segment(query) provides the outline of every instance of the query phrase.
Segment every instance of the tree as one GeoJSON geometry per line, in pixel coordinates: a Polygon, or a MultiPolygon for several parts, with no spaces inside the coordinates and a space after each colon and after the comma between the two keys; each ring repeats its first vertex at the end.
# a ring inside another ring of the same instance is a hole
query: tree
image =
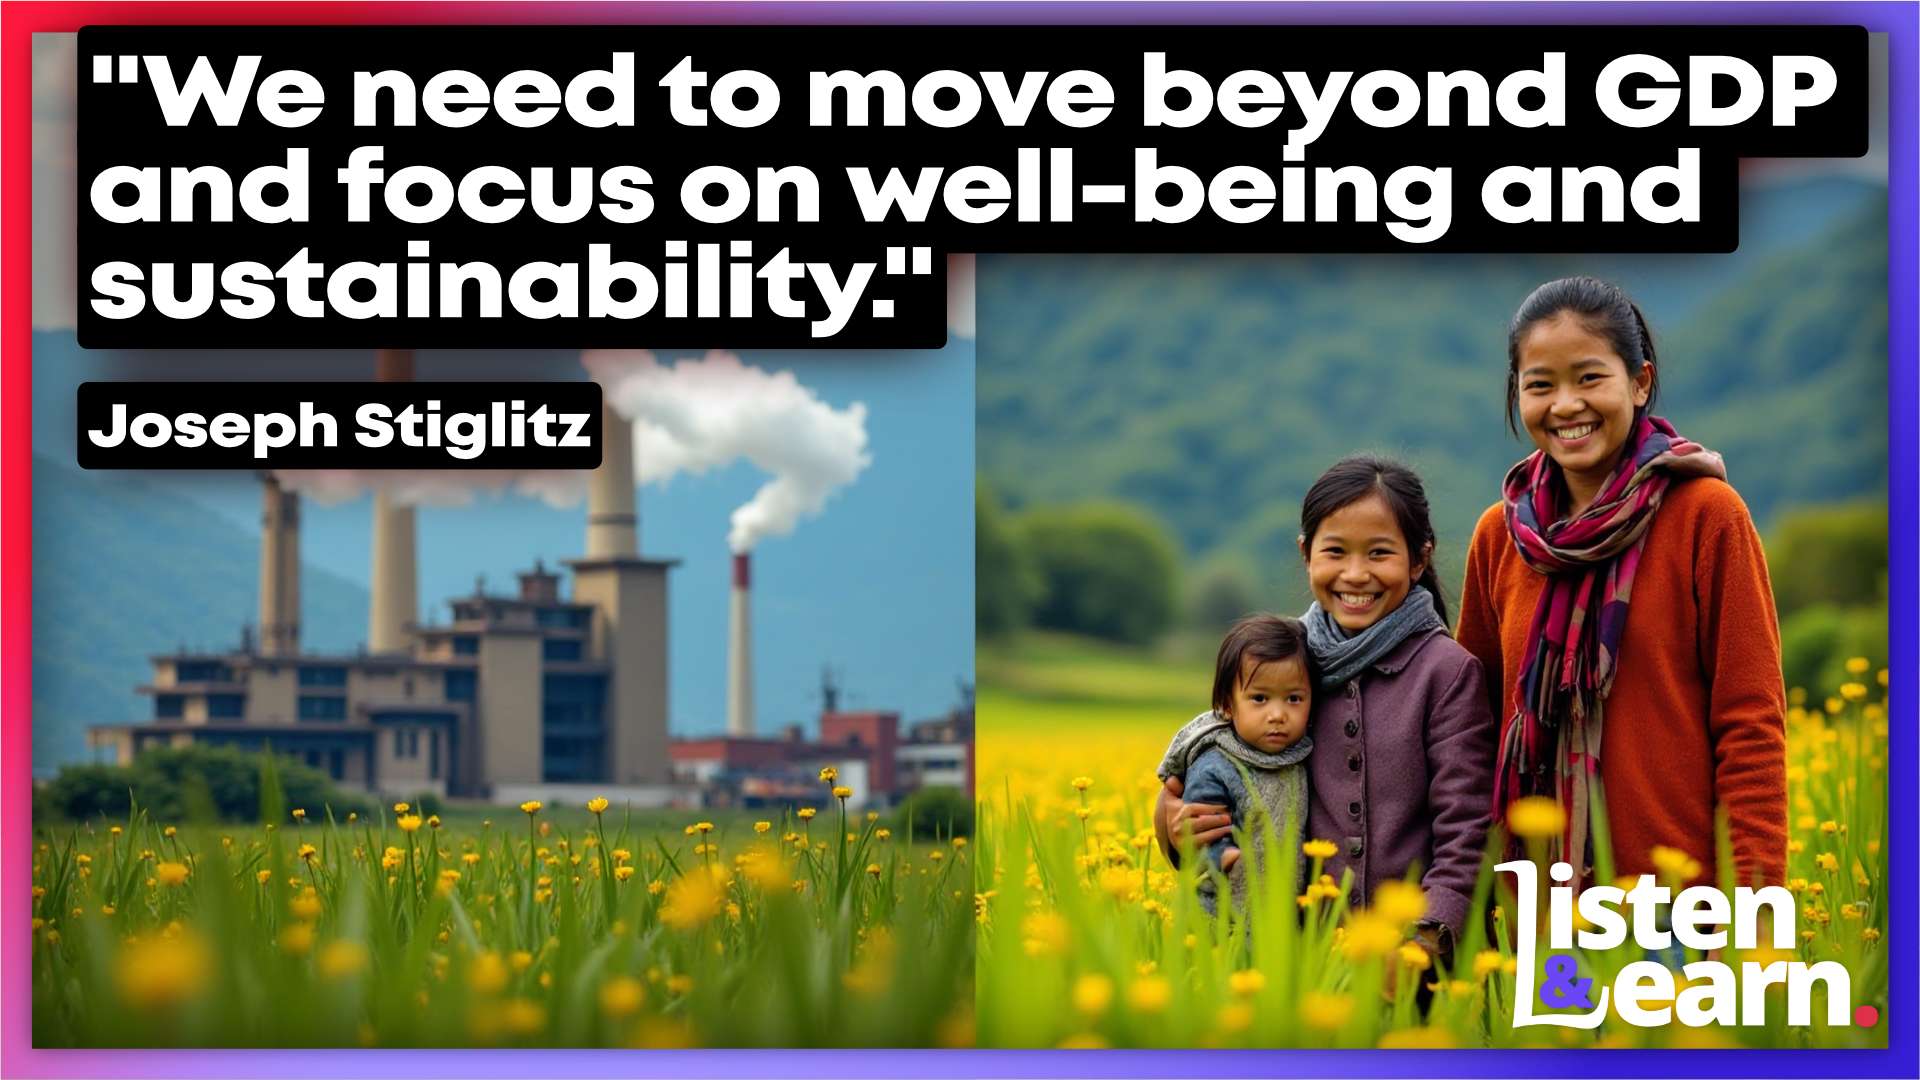
{"type": "Polygon", "coordinates": [[[1781,515],[1766,549],[1777,606],[1783,621],[1796,611],[1819,603],[1846,607],[1884,605],[1887,586],[1888,550],[1888,519],[1885,505],[1874,501],[1806,506],[1781,515]]]}
{"type": "Polygon", "coordinates": [[[1263,603],[1257,577],[1245,559],[1229,554],[1219,554],[1208,560],[1195,576],[1188,593],[1187,604],[1188,619],[1195,628],[1219,633],[1238,619],[1271,606],[1263,603]]]}
{"type": "Polygon", "coordinates": [[[1032,509],[1020,518],[1020,532],[1045,584],[1046,593],[1034,614],[1035,625],[1136,644],[1149,642],[1167,629],[1175,613],[1178,584],[1178,552],[1166,528],[1143,509],[1116,503],[1089,503],[1032,509]]]}
{"type": "Polygon", "coordinates": [[[997,636],[1026,626],[1044,589],[1038,573],[1016,530],[1012,529],[991,491],[983,483],[976,486],[976,559],[975,580],[976,602],[976,634],[987,637],[997,636]]]}

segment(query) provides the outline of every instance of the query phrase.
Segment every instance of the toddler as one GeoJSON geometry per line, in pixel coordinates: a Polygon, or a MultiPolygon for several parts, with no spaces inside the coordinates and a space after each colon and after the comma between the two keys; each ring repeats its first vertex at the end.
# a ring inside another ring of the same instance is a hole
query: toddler
{"type": "MultiPolygon", "coordinates": [[[[1284,838],[1290,825],[1297,835],[1305,833],[1308,809],[1308,774],[1305,762],[1313,745],[1307,735],[1313,680],[1305,627],[1296,619],[1260,614],[1239,620],[1227,633],[1218,651],[1212,696],[1213,708],[1184,725],[1175,735],[1157,772],[1161,779],[1184,774],[1185,801],[1227,805],[1254,847],[1255,865],[1264,867],[1264,829],[1257,824],[1260,814],[1271,818],[1274,836],[1284,838]]],[[[1229,835],[1211,843],[1204,852],[1211,866],[1228,875],[1236,908],[1243,907],[1246,878],[1239,849],[1229,835]]],[[[1212,914],[1216,909],[1213,878],[1208,874],[1199,884],[1201,903],[1212,914]]]]}

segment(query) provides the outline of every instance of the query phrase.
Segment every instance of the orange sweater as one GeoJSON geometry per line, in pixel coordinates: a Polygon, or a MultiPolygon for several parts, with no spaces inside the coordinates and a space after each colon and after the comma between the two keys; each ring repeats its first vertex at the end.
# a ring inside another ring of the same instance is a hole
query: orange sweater
{"type": "MultiPolygon", "coordinates": [[[[1653,522],[1633,587],[1614,685],[1605,705],[1600,760],[1617,873],[1652,873],[1650,850],[1657,844],[1681,849],[1700,861],[1705,881],[1713,881],[1715,802],[1727,808],[1738,883],[1783,884],[1786,859],[1785,703],[1777,618],[1762,546],[1744,502],[1729,485],[1716,479],[1694,477],[1671,486],[1653,522]]],[[[1457,638],[1484,666],[1493,706],[1503,728],[1511,721],[1528,630],[1546,578],[1526,565],[1512,543],[1498,503],[1481,516],[1470,545],[1457,638]]]]}

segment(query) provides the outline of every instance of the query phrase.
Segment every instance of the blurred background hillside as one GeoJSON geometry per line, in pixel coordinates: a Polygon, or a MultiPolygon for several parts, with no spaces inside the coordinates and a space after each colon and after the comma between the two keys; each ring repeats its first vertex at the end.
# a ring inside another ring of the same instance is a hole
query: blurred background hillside
{"type": "Polygon", "coordinates": [[[1326,465],[1355,450],[1384,451],[1413,465],[1425,479],[1437,519],[1441,579],[1456,598],[1468,536],[1509,465],[1532,447],[1509,436],[1503,419],[1506,321],[1534,284],[1574,272],[1614,279],[1641,302],[1655,331],[1663,386],[1660,410],[1686,435],[1721,452],[1768,545],[1793,685],[1829,685],[1847,655],[1885,656],[1887,424],[1886,187],[1855,175],[1805,174],[1742,190],[1742,245],[1736,254],[1672,256],[1001,257],[980,260],[979,301],[985,324],[978,360],[978,614],[982,689],[1009,673],[1008,635],[1035,628],[1171,650],[1184,661],[1211,647],[1226,619],[1250,609],[1300,610],[1308,602],[1295,545],[1300,498],[1326,465]]]}

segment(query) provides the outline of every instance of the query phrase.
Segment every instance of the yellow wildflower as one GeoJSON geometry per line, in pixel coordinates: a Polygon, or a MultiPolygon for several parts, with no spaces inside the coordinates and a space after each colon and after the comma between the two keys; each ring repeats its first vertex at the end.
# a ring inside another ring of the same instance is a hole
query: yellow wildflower
{"type": "Polygon", "coordinates": [[[198,996],[206,986],[214,968],[212,954],[198,937],[188,933],[135,940],[119,951],[116,967],[116,982],[123,998],[138,1009],[149,1010],[167,1009],[198,996]]]}
{"type": "Polygon", "coordinates": [[[809,821],[817,814],[817,810],[810,807],[806,807],[798,810],[796,816],[803,821],[809,821]]]}
{"type": "Polygon", "coordinates": [[[160,883],[169,887],[177,887],[185,884],[190,872],[188,866],[179,862],[162,862],[155,867],[155,877],[160,883]]]}
{"type": "Polygon", "coordinates": [[[1145,976],[1135,980],[1128,988],[1127,1001],[1132,1010],[1142,1013],[1157,1013],[1165,1009],[1172,999],[1172,988],[1167,979],[1156,974],[1145,976]]]}
{"type": "Polygon", "coordinates": [[[398,802],[393,805],[393,809],[396,814],[407,814],[411,808],[410,804],[406,802],[398,802]]]}
{"type": "Polygon", "coordinates": [[[755,833],[763,835],[769,832],[771,828],[771,822],[767,821],[755,821],[753,828],[755,833]]]}
{"type": "Polygon", "coordinates": [[[526,814],[530,816],[538,813],[542,808],[543,804],[537,800],[531,800],[521,803],[519,808],[526,814]]]}
{"type": "Polygon", "coordinates": [[[1110,1005],[1113,997],[1113,984],[1106,976],[1098,974],[1084,974],[1075,982],[1072,992],[1072,1000],[1076,1009],[1090,1016],[1096,1016],[1105,1012],[1110,1005]]]}
{"type": "Polygon", "coordinates": [[[316,967],[323,978],[338,979],[349,977],[364,969],[368,963],[369,955],[367,948],[359,942],[346,939],[336,939],[320,950],[316,958],[316,967]]]}
{"type": "Polygon", "coordinates": [[[1400,926],[1419,920],[1426,912],[1426,903],[1423,891],[1417,885],[1401,880],[1391,880],[1380,883],[1373,898],[1373,910],[1383,918],[1400,926]]]}
{"type": "Polygon", "coordinates": [[[1548,796],[1527,796],[1515,801],[1508,811],[1508,829],[1516,836],[1533,839],[1549,838],[1560,834],[1566,824],[1566,813],[1557,800],[1548,796]]]}
{"type": "Polygon", "coordinates": [[[838,799],[844,800],[850,797],[853,793],[851,788],[847,786],[837,786],[832,789],[831,795],[838,799]]]}
{"type": "Polygon", "coordinates": [[[1266,978],[1262,972],[1252,969],[1233,971],[1228,978],[1229,989],[1235,994],[1241,996],[1255,996],[1266,986],[1266,978]]]}
{"type": "Polygon", "coordinates": [[[1091,777],[1085,776],[1078,776],[1071,781],[1073,788],[1077,791],[1084,792],[1092,786],[1094,781],[1091,777]]]}
{"type": "Polygon", "coordinates": [[[620,1018],[636,1013],[644,1002],[645,988],[641,981],[630,976],[620,975],[611,979],[601,988],[599,998],[602,1012],[612,1018],[620,1018]]]}
{"type": "Polygon", "coordinates": [[[1871,666],[1869,659],[1863,656],[1855,656],[1845,661],[1845,669],[1849,674],[1857,676],[1865,675],[1869,670],[1871,666]]]}
{"type": "Polygon", "coordinates": [[[1354,1001],[1351,996],[1343,994],[1331,994],[1314,991],[1302,996],[1300,1004],[1300,1017],[1307,1026],[1321,1031],[1333,1031],[1344,1027],[1354,1012],[1354,1001]]]}
{"type": "Polygon", "coordinates": [[[1337,846],[1333,841],[1322,839],[1314,839],[1302,843],[1302,851],[1310,859],[1325,859],[1332,858],[1337,852],[1337,846]]]}
{"type": "Polygon", "coordinates": [[[837,769],[831,765],[820,769],[818,776],[821,783],[831,784],[838,778],[837,769]]]}

